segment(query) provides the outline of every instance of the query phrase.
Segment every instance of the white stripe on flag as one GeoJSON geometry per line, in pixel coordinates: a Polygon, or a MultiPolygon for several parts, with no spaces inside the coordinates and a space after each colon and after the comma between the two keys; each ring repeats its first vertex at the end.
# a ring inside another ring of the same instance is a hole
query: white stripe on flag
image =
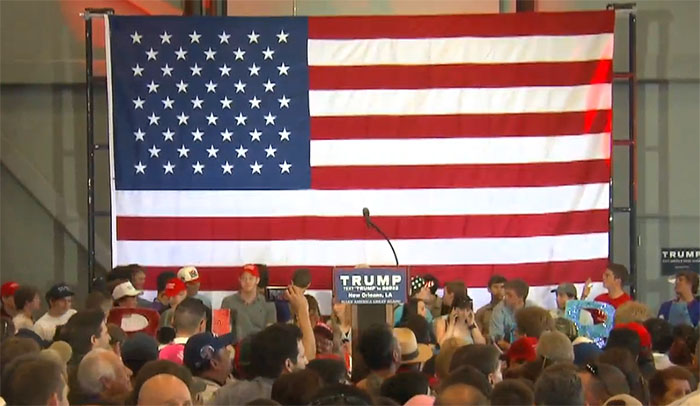
{"type": "Polygon", "coordinates": [[[364,207],[370,207],[375,216],[397,216],[531,214],[607,209],[609,187],[607,183],[545,187],[448,189],[362,190],[209,191],[115,191],[115,205],[112,212],[117,216],[176,216],[195,217],[199,216],[222,217],[347,216],[360,216],[364,207]]]}
{"type": "Polygon", "coordinates": [[[497,114],[567,112],[610,109],[612,101],[611,83],[575,86],[484,88],[395,89],[345,90],[313,90],[309,92],[309,109],[311,117],[336,116],[389,115],[436,115],[459,114],[497,114]]]}
{"type": "MultiPolygon", "coordinates": [[[[241,266],[247,263],[264,263],[270,266],[294,264],[333,266],[337,264],[392,264],[393,257],[384,240],[285,240],[281,241],[117,241],[118,263],[138,263],[145,266],[179,266],[183,264],[215,266],[220,265],[241,266]]],[[[400,239],[392,241],[401,263],[410,265],[433,264],[507,264],[581,260],[607,257],[608,233],[592,233],[590,234],[509,238],[437,239],[400,239]]]]}
{"type": "Polygon", "coordinates": [[[613,33],[605,34],[558,36],[477,37],[402,39],[308,40],[308,58],[310,66],[406,65],[454,64],[473,63],[481,64],[494,63],[559,62],[613,59],[613,33]]]}
{"type": "Polygon", "coordinates": [[[413,165],[486,164],[528,164],[542,162],[566,162],[601,159],[608,159],[610,150],[608,133],[570,136],[540,137],[445,138],[419,139],[380,139],[316,140],[311,142],[310,161],[312,166],[413,165]]]}

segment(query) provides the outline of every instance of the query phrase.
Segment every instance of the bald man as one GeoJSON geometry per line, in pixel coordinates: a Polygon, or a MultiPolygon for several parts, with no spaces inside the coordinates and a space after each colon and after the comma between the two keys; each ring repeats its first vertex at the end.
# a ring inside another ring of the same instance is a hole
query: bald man
{"type": "Polygon", "coordinates": [[[435,406],[484,406],[488,405],[488,400],[479,390],[472,386],[464,384],[453,384],[444,389],[437,398],[435,402],[435,406]]]}
{"type": "Polygon", "coordinates": [[[145,381],[139,392],[137,406],[159,406],[163,405],[172,406],[192,406],[192,401],[190,392],[188,388],[182,380],[173,375],[165,374],[159,374],[145,381]]]}

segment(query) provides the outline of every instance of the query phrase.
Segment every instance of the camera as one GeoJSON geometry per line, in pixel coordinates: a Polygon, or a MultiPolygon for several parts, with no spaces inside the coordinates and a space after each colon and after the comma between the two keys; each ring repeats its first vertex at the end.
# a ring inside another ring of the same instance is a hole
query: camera
{"type": "Polygon", "coordinates": [[[271,302],[277,302],[282,301],[286,302],[285,293],[288,287],[267,287],[265,290],[265,295],[266,301],[271,302]]]}

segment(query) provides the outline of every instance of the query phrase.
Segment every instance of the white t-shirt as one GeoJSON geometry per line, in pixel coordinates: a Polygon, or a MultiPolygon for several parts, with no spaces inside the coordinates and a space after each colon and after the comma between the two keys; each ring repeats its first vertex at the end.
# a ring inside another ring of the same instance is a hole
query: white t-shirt
{"type": "Polygon", "coordinates": [[[34,323],[34,331],[43,339],[47,341],[52,341],[55,334],[56,326],[63,325],[77,312],[75,309],[69,309],[66,313],[59,317],[51,316],[48,312],[46,313],[34,323]]]}
{"type": "Polygon", "coordinates": [[[12,319],[16,332],[20,329],[32,329],[34,324],[33,320],[25,315],[24,313],[19,313],[12,319]]]}

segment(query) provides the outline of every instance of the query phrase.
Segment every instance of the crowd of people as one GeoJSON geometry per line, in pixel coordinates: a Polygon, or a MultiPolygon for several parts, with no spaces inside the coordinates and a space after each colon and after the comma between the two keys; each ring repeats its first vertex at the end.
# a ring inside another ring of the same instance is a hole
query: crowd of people
{"type": "Polygon", "coordinates": [[[528,301],[529,287],[525,281],[493,275],[487,283],[491,301],[477,311],[463,281],[448,281],[443,284],[432,275],[411,276],[409,301],[395,308],[393,325],[379,323],[354,330],[352,306],[334,301],[329,315],[323,314],[315,297],[307,293],[312,277],[308,269],[296,270],[289,285],[283,289],[267,287],[268,271],[263,264],[249,264],[241,269],[239,291],[225,298],[218,309],[200,289],[199,273],[194,266],[157,275],[157,295],[151,302],[142,298],[147,271],[138,265],[120,266],[94,282],[84,306],[73,303],[74,290],[65,283],[56,283],[43,295],[48,310],[38,318],[43,296],[35,286],[7,281],[3,282],[0,324],[0,404],[21,405],[401,405],[413,406],[476,405],[699,406],[698,373],[700,360],[698,274],[684,270],[675,276],[676,297],[662,304],[655,318],[648,306],[631,298],[624,290],[629,274],[624,266],[610,263],[601,275],[606,293],[590,299],[589,282],[579,296],[574,284],[562,283],[552,291],[558,307],[549,310],[528,301]],[[616,309],[613,321],[593,309],[581,309],[576,315],[567,310],[567,302],[579,298],[607,303],[616,309]],[[614,326],[601,345],[581,328],[610,321],[614,326]]]}

